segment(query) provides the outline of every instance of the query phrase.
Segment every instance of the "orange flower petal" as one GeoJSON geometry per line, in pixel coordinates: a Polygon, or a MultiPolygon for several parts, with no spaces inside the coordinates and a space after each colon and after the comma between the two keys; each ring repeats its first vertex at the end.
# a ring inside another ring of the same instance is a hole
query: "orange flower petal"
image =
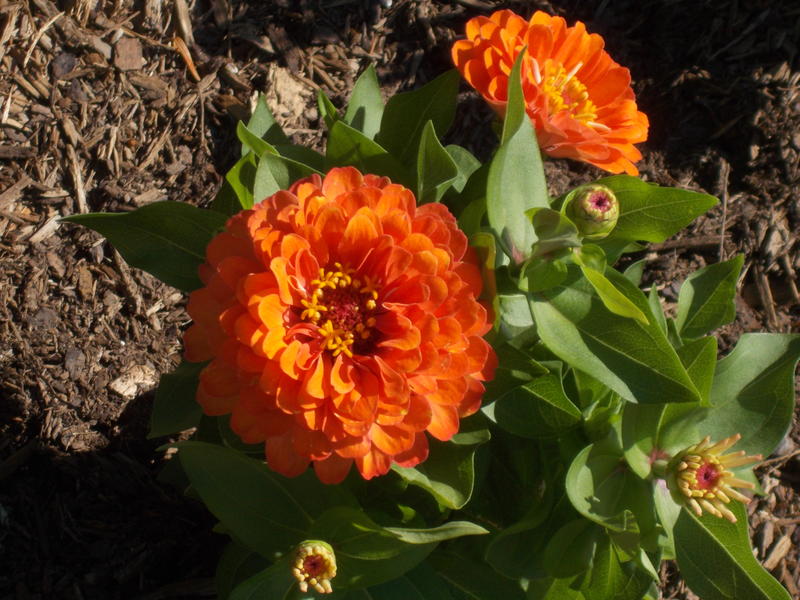
{"type": "MultiPolygon", "coordinates": [[[[207,261],[200,269],[205,286],[190,295],[189,311],[195,322],[185,333],[187,358],[213,361],[202,371],[196,398],[208,415],[230,414],[231,429],[247,442],[265,441],[267,464],[287,477],[301,474],[312,461],[319,480],[332,484],[344,479],[353,461],[365,479],[387,473],[393,463],[412,466],[427,458],[428,434],[447,440],[458,430],[459,416],[478,410],[482,388],[479,380],[489,377],[496,362],[490,346],[479,337],[491,328],[486,309],[476,300],[482,288],[476,261],[455,219],[442,204],[416,207],[412,192],[382,176],[364,175],[352,168],[333,169],[323,178],[312,175],[228,220],[226,228],[209,246],[207,261]]],[[[480,30],[510,48],[527,25],[514,16],[484,21],[480,30]],[[514,29],[511,34],[502,30],[505,22],[514,29]]],[[[494,51],[486,63],[508,71],[502,55],[494,51]]]]}

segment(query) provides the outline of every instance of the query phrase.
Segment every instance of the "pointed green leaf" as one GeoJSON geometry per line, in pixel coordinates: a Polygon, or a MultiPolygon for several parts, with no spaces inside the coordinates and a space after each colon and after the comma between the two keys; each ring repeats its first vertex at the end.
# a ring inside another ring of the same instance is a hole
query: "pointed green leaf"
{"type": "Polygon", "coordinates": [[[418,204],[433,202],[438,202],[456,179],[459,173],[457,165],[439,141],[432,122],[428,121],[423,130],[417,158],[417,198],[418,204]]]}
{"type": "Polygon", "coordinates": [[[452,185],[453,190],[460,194],[464,189],[473,173],[481,167],[480,161],[467,150],[460,146],[453,144],[444,147],[456,165],[458,170],[457,176],[452,185]]]}
{"type": "Polygon", "coordinates": [[[506,393],[497,398],[495,402],[484,407],[483,412],[500,427],[519,436],[533,439],[555,437],[570,429],[580,422],[581,413],[564,392],[560,375],[548,374],[534,379],[529,382],[511,389],[506,393]]]}
{"type": "Polygon", "coordinates": [[[603,243],[617,241],[633,242],[637,241],[662,242],[682,229],[697,217],[703,214],[719,201],[713,196],[681,189],[662,187],[647,183],[636,177],[625,175],[617,175],[601,179],[596,183],[608,186],[614,193],[620,205],[620,214],[616,227],[603,243]]]}
{"type": "MultiPolygon", "coordinates": [[[[248,130],[256,136],[271,144],[288,144],[289,140],[284,133],[279,125],[275,120],[271,112],[266,103],[265,95],[261,94],[258,98],[255,110],[246,125],[248,130]]],[[[242,152],[243,157],[247,152],[243,147],[242,152]]]]}
{"type": "Polygon", "coordinates": [[[634,561],[622,561],[619,552],[608,536],[600,536],[590,572],[584,581],[581,590],[586,600],[640,600],[650,586],[651,580],[648,573],[638,568],[634,561]]]}
{"type": "Polygon", "coordinates": [[[145,270],[165,283],[184,291],[191,291],[202,286],[196,269],[205,261],[205,247],[225,224],[226,216],[218,212],[199,208],[183,203],[167,201],[153,203],[125,213],[92,213],[65,217],[62,221],[80,224],[96,231],[105,237],[131,266],[145,270]]]}
{"type": "MultiPolygon", "coordinates": [[[[565,282],[555,288],[531,294],[531,307],[539,336],[551,351],[574,368],[585,372],[601,382],[628,401],[643,403],[693,402],[700,400],[700,395],[674,350],[656,323],[645,325],[637,321],[616,315],[607,310],[590,285],[581,275],[579,268],[572,266],[565,282]]],[[[650,311],[647,302],[642,293],[622,275],[609,268],[607,273],[609,280],[646,314],[650,311]]]]}
{"type": "Polygon", "coordinates": [[[718,363],[711,392],[712,408],[700,427],[704,435],[709,435],[714,439],[722,439],[738,432],[743,438],[735,445],[735,450],[744,450],[748,454],[759,454],[769,456],[790,428],[795,403],[794,392],[794,375],[797,362],[800,357],[800,334],[788,334],[752,333],[742,335],[733,351],[718,363]]]}
{"type": "Polygon", "coordinates": [[[369,173],[388,176],[393,182],[408,185],[413,185],[413,180],[409,184],[409,176],[406,170],[382,147],[342,121],[335,121],[330,130],[326,152],[326,160],[328,167],[349,165],[357,168],[363,173],[369,173]]]}
{"type": "Polygon", "coordinates": [[[320,89],[317,93],[317,102],[320,115],[329,131],[335,122],[340,118],[337,110],[326,94],[320,89]]]}
{"type": "Polygon", "coordinates": [[[581,265],[581,270],[583,274],[595,290],[603,303],[608,310],[613,313],[620,316],[634,319],[646,326],[650,323],[642,310],[641,310],[609,281],[600,271],[581,265]]]}
{"type": "Polygon", "coordinates": [[[270,157],[275,157],[270,152],[266,152],[261,158],[258,163],[254,179],[253,192],[253,204],[257,204],[282,189],[281,183],[277,181],[271,167],[270,157]]]}
{"type": "Polygon", "coordinates": [[[520,76],[520,64],[525,52],[521,52],[509,76],[508,102],[504,125],[501,145],[491,162],[487,183],[487,209],[489,221],[507,255],[518,265],[531,253],[531,246],[536,240],[533,226],[523,215],[530,209],[536,207],[549,208],[547,188],[539,148],[532,124],[525,113],[520,76]]]}
{"type": "Polygon", "coordinates": [[[256,179],[257,161],[257,157],[250,151],[244,156],[225,174],[225,179],[235,194],[242,209],[248,209],[252,207],[254,202],[253,192],[256,179]]]}
{"type": "Polygon", "coordinates": [[[192,485],[210,511],[245,545],[265,557],[270,557],[276,552],[282,552],[304,539],[312,518],[300,501],[287,489],[281,476],[271,473],[264,463],[247,457],[231,449],[201,442],[183,442],[178,444],[180,460],[192,485]]]}
{"type": "Polygon", "coordinates": [[[705,600],[790,600],[789,594],[756,560],[751,550],[747,526],[747,514],[740,502],[733,502],[728,506],[737,518],[737,522],[733,523],[706,513],[699,518],[685,508],[678,517],[674,530],[677,559],[681,575],[693,591],[705,600]]]}
{"type": "Polygon", "coordinates": [[[455,104],[460,76],[456,70],[450,70],[415,91],[396,94],[389,99],[383,113],[379,132],[376,137],[376,141],[393,155],[403,165],[413,164],[425,124],[430,120],[437,132],[446,133],[451,126],[455,113],[455,104]]]}
{"type": "Polygon", "coordinates": [[[202,409],[195,398],[199,374],[207,363],[192,363],[183,360],[172,373],[161,375],[150,420],[150,430],[148,434],[148,439],[167,435],[188,429],[197,425],[202,415],[202,409]]]}
{"type": "Polygon", "coordinates": [[[465,536],[477,535],[481,535],[489,533],[486,529],[476,524],[466,521],[451,521],[437,527],[427,529],[386,527],[385,529],[396,536],[400,540],[408,544],[423,544],[443,541],[465,536]]]}
{"type": "Polygon", "coordinates": [[[256,156],[260,156],[267,152],[275,153],[274,147],[269,143],[261,138],[249,129],[243,122],[239,121],[236,130],[237,136],[242,144],[242,156],[246,156],[248,152],[253,152],[256,156]]]}
{"type": "Polygon", "coordinates": [[[374,66],[370,64],[358,78],[353,88],[344,117],[345,122],[364,134],[368,138],[373,139],[379,130],[384,109],[384,106],[374,66]]]}
{"type": "Polygon", "coordinates": [[[735,316],[734,298],[736,293],[736,285],[743,263],[744,255],[741,254],[727,261],[707,266],[693,273],[686,279],[681,287],[677,306],[676,325],[681,336],[685,338],[696,338],[732,321],[735,316]]]}

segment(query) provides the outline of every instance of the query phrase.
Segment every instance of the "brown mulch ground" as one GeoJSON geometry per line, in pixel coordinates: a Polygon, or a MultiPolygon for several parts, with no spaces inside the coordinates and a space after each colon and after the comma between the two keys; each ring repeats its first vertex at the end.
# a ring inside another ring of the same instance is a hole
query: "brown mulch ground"
{"type": "MultiPolygon", "coordinates": [[[[449,48],[469,17],[507,6],[527,15],[537,7],[585,23],[604,37],[613,56],[632,70],[640,107],[652,120],[641,173],[650,181],[705,190],[722,198],[724,202],[675,239],[651,248],[648,279],[674,303],[679,282],[694,268],[745,252],[737,321],[720,334],[724,350],[744,331],[796,331],[800,309],[796,280],[800,254],[795,232],[800,224],[800,6],[795,1],[563,0],[549,2],[308,0],[304,1],[154,0],[0,0],[0,600],[212,597],[213,567],[221,544],[204,509],[156,482],[158,442],[144,439],[157,378],[175,364],[185,317],[183,295],[126,265],[109,245],[83,228],[58,225],[58,217],[89,211],[124,211],[165,198],[207,206],[237,154],[234,126],[261,91],[295,142],[321,145],[314,95],[319,86],[341,106],[361,69],[374,62],[386,95],[423,83],[449,67],[449,48]],[[196,79],[172,42],[175,35],[186,41],[198,71],[196,79]]],[[[767,495],[750,505],[757,555],[797,598],[800,587],[800,466],[797,422],[790,437],[759,472],[767,495]]],[[[465,91],[457,125],[450,135],[484,159],[495,143],[486,107],[465,91]]],[[[561,161],[547,165],[554,192],[600,175],[593,168],[561,161]]],[[[665,570],[664,598],[691,598],[672,570],[665,570]]]]}

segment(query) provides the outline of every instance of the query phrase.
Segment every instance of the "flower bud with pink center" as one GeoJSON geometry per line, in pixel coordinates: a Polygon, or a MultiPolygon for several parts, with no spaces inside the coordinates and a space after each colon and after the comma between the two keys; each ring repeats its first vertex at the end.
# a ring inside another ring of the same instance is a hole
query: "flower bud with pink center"
{"type": "Polygon", "coordinates": [[[613,192],[608,187],[597,184],[589,184],[574,190],[567,199],[567,203],[565,207],[565,213],[568,218],[573,221],[582,237],[586,239],[595,240],[605,238],[615,228],[619,215],[619,204],[613,192]]]}

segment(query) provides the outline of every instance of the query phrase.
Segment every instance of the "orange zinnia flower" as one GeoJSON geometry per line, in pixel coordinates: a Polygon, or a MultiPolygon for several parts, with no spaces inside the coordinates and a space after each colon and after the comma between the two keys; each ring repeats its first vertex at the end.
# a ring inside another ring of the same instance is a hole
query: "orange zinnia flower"
{"type": "Polygon", "coordinates": [[[533,122],[541,149],[550,156],[582,160],[613,173],[638,174],[633,162],[641,159],[641,154],[632,144],[647,140],[648,120],[645,114],[637,110],[629,70],[619,65],[603,50],[604,42],[601,36],[587,33],[581,21],[568,28],[564,19],[538,11],[527,21],[509,10],[501,10],[488,17],[471,18],[466,27],[467,40],[456,41],[451,51],[454,62],[463,76],[501,116],[505,115],[509,74],[519,53],[527,47],[521,67],[522,85],[527,113],[533,122]]]}
{"type": "Polygon", "coordinates": [[[491,376],[496,358],[483,336],[490,327],[486,310],[477,300],[482,284],[478,267],[453,216],[439,203],[416,207],[413,192],[382,177],[362,174],[353,168],[334,168],[323,178],[314,175],[230,218],[224,231],[211,240],[199,275],[206,286],[191,293],[187,310],[195,322],[185,333],[185,358],[194,362],[212,360],[202,372],[196,397],[207,415],[231,414],[230,427],[247,443],[264,442],[268,466],[287,476],[299,475],[312,461],[319,478],[326,483],[341,482],[354,462],[365,479],[388,472],[392,463],[412,467],[428,457],[426,431],[439,440],[447,440],[458,431],[459,419],[478,410],[485,380],[491,376]]]}

